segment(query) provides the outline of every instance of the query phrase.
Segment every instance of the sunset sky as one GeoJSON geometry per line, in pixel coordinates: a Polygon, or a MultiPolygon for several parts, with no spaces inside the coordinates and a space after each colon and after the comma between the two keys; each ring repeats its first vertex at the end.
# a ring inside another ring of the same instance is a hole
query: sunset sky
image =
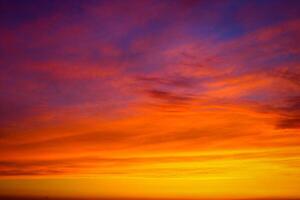
{"type": "Polygon", "coordinates": [[[188,0],[184,1],[168,0],[108,0],[104,1],[96,0],[0,0],[0,196],[44,197],[151,198],[300,198],[300,1],[286,0],[220,0],[202,1],[188,0]]]}

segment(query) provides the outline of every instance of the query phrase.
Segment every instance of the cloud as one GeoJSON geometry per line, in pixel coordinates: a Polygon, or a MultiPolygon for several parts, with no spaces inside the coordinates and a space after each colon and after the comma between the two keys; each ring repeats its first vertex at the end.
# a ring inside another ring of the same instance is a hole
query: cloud
{"type": "Polygon", "coordinates": [[[300,97],[298,96],[293,96],[295,97],[291,97],[288,99],[283,107],[279,108],[280,115],[280,119],[277,125],[278,128],[296,128],[296,129],[300,128],[300,97]]]}
{"type": "Polygon", "coordinates": [[[156,89],[147,91],[147,93],[150,97],[172,104],[184,104],[192,100],[192,97],[189,95],[185,95],[175,94],[171,92],[160,90],[154,90],[156,89]]]}
{"type": "Polygon", "coordinates": [[[226,161],[239,162],[252,162],[258,159],[262,162],[271,163],[278,165],[285,165],[294,168],[292,160],[298,158],[299,154],[291,152],[286,152],[279,150],[267,151],[217,152],[213,154],[191,155],[155,156],[127,157],[101,157],[97,156],[91,157],[78,157],[58,159],[22,160],[2,160],[0,163],[0,167],[1,177],[18,176],[47,176],[68,175],[79,176],[83,174],[88,175],[101,175],[105,176],[114,175],[121,175],[153,177],[164,175],[166,177],[195,176],[202,175],[206,176],[210,174],[222,174],[231,170],[231,169],[225,166],[221,166],[212,168],[205,165],[208,163],[221,163],[226,161]]]}

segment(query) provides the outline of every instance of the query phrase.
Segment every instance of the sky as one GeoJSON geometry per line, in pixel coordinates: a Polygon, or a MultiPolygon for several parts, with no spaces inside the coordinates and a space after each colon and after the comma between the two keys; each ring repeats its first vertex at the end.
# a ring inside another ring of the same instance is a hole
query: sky
{"type": "Polygon", "coordinates": [[[216,0],[211,1],[141,0],[84,0],[0,0],[0,196],[45,197],[122,198],[300,198],[300,2],[295,0],[216,0]]]}

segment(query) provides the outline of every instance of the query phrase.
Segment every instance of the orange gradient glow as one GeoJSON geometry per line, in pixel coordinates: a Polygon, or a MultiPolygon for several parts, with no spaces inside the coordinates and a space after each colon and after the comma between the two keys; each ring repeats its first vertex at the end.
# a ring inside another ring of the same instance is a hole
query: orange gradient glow
{"type": "Polygon", "coordinates": [[[63,198],[67,197],[100,198],[238,198],[300,198],[300,36],[300,17],[294,8],[300,8],[298,3],[290,1],[243,1],[213,2],[203,1],[100,1],[48,2],[44,5],[14,1],[10,3],[3,1],[3,15],[6,21],[0,24],[1,58],[0,87],[1,91],[0,144],[0,196],[41,197],[63,198]],[[266,4],[271,4],[282,13],[271,10],[266,4]],[[253,9],[245,16],[244,11],[253,9]],[[229,23],[223,16],[228,16],[229,23]],[[255,10],[262,15],[254,14],[255,10]]]}

